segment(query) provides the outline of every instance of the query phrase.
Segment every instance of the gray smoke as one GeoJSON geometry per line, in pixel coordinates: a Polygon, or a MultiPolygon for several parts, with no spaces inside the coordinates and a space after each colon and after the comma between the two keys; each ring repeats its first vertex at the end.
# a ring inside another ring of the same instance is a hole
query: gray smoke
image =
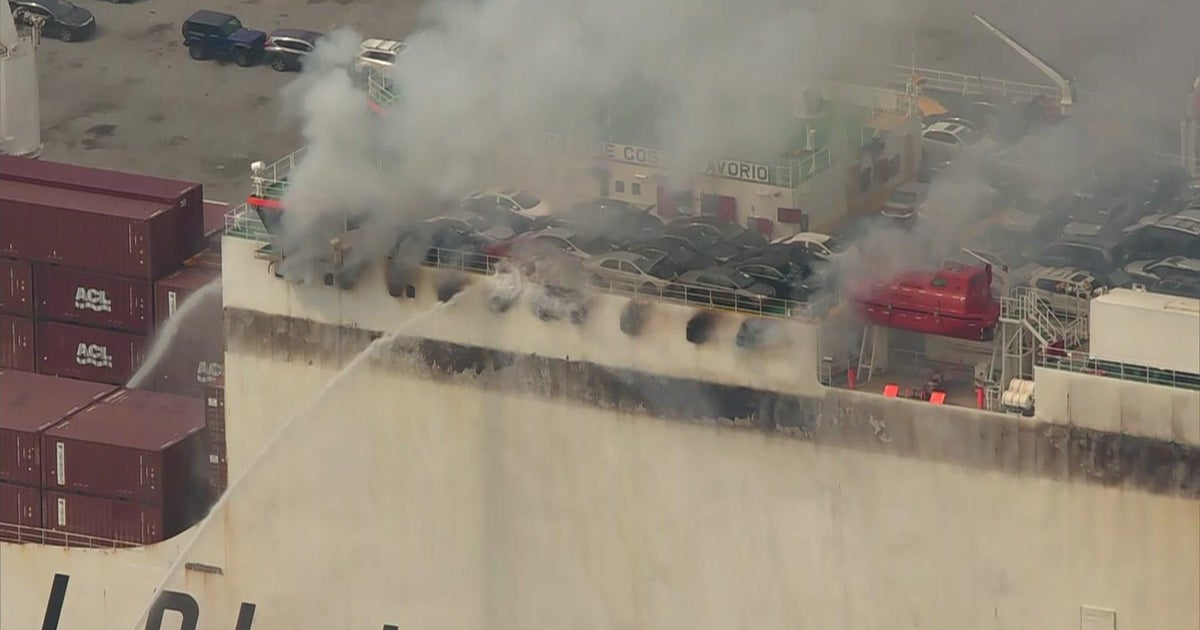
{"type": "MultiPolygon", "coordinates": [[[[689,173],[702,169],[708,156],[732,154],[779,155],[788,139],[773,112],[787,113],[802,89],[848,69],[875,66],[892,46],[889,38],[915,17],[913,2],[752,0],[699,3],[683,1],[515,0],[460,2],[446,0],[427,7],[422,28],[407,37],[408,48],[390,76],[399,99],[382,117],[369,115],[365,94],[345,70],[357,50],[358,34],[341,31],[320,47],[317,60],[290,89],[288,101],[297,101],[310,151],[285,194],[285,239],[297,247],[322,247],[344,212],[362,213],[385,234],[404,221],[434,215],[439,201],[490,185],[523,185],[539,191],[558,188],[561,175],[528,168],[520,154],[543,147],[546,131],[595,138],[610,125],[628,127],[633,120],[645,134],[625,142],[657,145],[669,152],[674,169],[689,173]],[[332,226],[321,226],[322,217],[333,217],[332,226]]],[[[389,243],[370,243],[360,254],[374,257],[385,253],[389,243]]]]}
{"type": "MultiPolygon", "coordinates": [[[[552,196],[572,176],[585,176],[590,162],[563,157],[550,173],[520,156],[543,148],[547,131],[575,137],[598,137],[615,128],[637,128],[637,136],[613,141],[655,145],[667,151],[671,167],[681,174],[701,171],[710,155],[777,156],[791,138],[779,122],[801,91],[831,77],[854,76],[898,59],[894,52],[916,26],[945,18],[971,47],[1030,66],[969,18],[976,9],[1081,82],[1087,90],[1072,125],[1032,135],[1019,142],[1025,191],[1038,200],[1047,200],[1075,183],[1097,152],[1122,150],[1159,136],[1166,121],[1178,121],[1191,80],[1195,38],[1171,36],[1196,22],[1197,3],[1179,0],[1143,7],[1117,1],[1058,0],[1050,5],[1022,0],[1028,10],[983,0],[947,9],[944,2],[747,0],[698,3],[681,0],[493,0],[486,2],[443,0],[428,6],[390,78],[399,99],[381,117],[370,113],[365,92],[348,73],[360,36],[337,31],[294,85],[286,101],[297,103],[310,151],[285,195],[285,240],[296,251],[322,253],[293,257],[295,262],[328,257],[328,240],[346,226],[346,214],[356,214],[367,230],[351,257],[377,259],[393,247],[400,224],[437,214],[446,200],[489,185],[518,185],[552,196]],[[1078,54],[1098,41],[1119,42],[1112,50],[1078,54]]],[[[983,219],[989,194],[984,164],[958,165],[935,185],[932,199],[947,212],[912,233],[885,232],[870,249],[884,252],[882,267],[922,265],[931,255],[929,244],[945,244],[983,219]]]]}

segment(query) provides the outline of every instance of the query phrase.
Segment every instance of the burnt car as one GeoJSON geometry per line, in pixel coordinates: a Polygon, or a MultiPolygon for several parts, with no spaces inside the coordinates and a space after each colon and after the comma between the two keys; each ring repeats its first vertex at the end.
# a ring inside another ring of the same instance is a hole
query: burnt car
{"type": "Polygon", "coordinates": [[[324,37],[322,33],[310,30],[281,28],[271,32],[266,39],[264,60],[277,72],[300,71],[309,55],[313,53],[319,41],[324,37]]]}
{"type": "Polygon", "coordinates": [[[95,17],[89,10],[78,6],[67,0],[9,0],[9,5],[15,24],[31,25],[36,21],[42,22],[42,34],[47,37],[53,37],[65,42],[84,40],[94,34],[96,27],[95,17]]]}
{"type": "Polygon", "coordinates": [[[720,262],[728,261],[742,252],[741,248],[725,239],[721,230],[717,227],[700,223],[686,223],[667,227],[666,234],[684,239],[698,250],[720,262]]]}
{"type": "Polygon", "coordinates": [[[651,239],[663,233],[664,227],[662,221],[651,213],[652,208],[642,208],[624,201],[601,197],[577,203],[571,206],[561,218],[576,232],[583,235],[605,235],[618,244],[624,244],[651,239]]]}
{"type": "Polygon", "coordinates": [[[759,312],[781,312],[786,310],[785,303],[776,297],[775,290],[769,285],[759,281],[745,273],[731,267],[715,267],[685,273],[665,289],[664,295],[668,297],[694,303],[759,312]]]}
{"type": "Polygon", "coordinates": [[[807,301],[827,287],[828,280],[821,274],[815,274],[809,264],[795,262],[785,255],[764,255],[758,257],[742,259],[729,265],[760,282],[770,285],[778,297],[796,301],[807,301]]]}
{"type": "Polygon", "coordinates": [[[760,232],[748,229],[735,223],[716,216],[700,215],[698,216],[681,217],[673,220],[667,224],[667,231],[670,232],[677,228],[693,225],[706,225],[717,229],[722,239],[744,250],[750,250],[768,245],[768,239],[760,232]]]}
{"type": "Polygon", "coordinates": [[[654,239],[630,246],[628,251],[648,255],[663,255],[670,259],[680,272],[695,270],[714,266],[718,263],[715,258],[699,250],[689,241],[681,237],[670,235],[663,235],[654,239]]]}

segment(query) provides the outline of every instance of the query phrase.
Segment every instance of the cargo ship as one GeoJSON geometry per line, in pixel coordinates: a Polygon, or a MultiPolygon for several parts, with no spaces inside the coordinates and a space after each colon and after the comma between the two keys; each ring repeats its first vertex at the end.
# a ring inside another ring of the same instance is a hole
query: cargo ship
{"type": "MultiPolygon", "coordinates": [[[[769,312],[612,286],[574,291],[568,310],[546,307],[561,295],[490,258],[436,251],[396,283],[382,257],[345,270],[331,244],[327,280],[297,284],[280,277],[281,251],[260,207],[286,213],[287,166],[303,157],[253,167],[251,198],[226,213],[220,244],[222,354],[193,368],[190,392],[145,392],[127,382],[141,357],[119,364],[80,335],[75,359],[90,371],[57,370],[39,334],[46,327],[54,350],[62,328],[126,325],[130,336],[179,305],[145,283],[185,289],[202,281],[177,278],[211,260],[193,214],[202,192],[179,202],[135,192],[146,186],[48,163],[1,162],[0,197],[0,253],[11,271],[5,300],[32,334],[33,360],[0,374],[5,459],[0,554],[0,627],[45,629],[525,627],[612,627],[1034,628],[1197,627],[1200,612],[1200,307],[1196,301],[1122,288],[1097,297],[1067,321],[1029,291],[1016,290],[960,313],[986,315],[991,341],[873,317],[836,296],[769,312]],[[72,277],[106,272],[140,288],[110,313],[85,306],[119,302],[113,292],[81,293],[82,312],[63,322],[37,284],[47,264],[72,277]],[[69,246],[103,234],[121,234],[108,256],[69,246]],[[97,386],[96,362],[118,375],[97,386]]],[[[587,194],[662,199],[667,213],[710,212],[765,232],[815,229],[838,212],[800,210],[822,196],[844,211],[914,175],[912,132],[903,116],[866,113],[855,122],[887,127],[850,152],[815,146],[779,168],[729,159],[685,185],[663,183],[645,151],[607,139],[584,157],[587,194]],[[777,197],[788,202],[765,218],[747,200],[777,197]]],[[[966,285],[988,273],[959,271],[966,285]]],[[[813,109],[812,125],[830,124],[813,109]]]]}

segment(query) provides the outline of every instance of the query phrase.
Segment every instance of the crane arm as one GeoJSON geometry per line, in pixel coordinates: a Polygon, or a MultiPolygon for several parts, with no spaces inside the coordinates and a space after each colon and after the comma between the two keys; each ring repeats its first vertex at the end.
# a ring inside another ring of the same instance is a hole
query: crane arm
{"type": "Polygon", "coordinates": [[[1014,39],[989,22],[977,13],[972,16],[980,23],[1052,80],[1062,91],[1060,105],[1067,107],[1075,104],[1075,92],[1073,79],[1057,70],[1014,39]]]}

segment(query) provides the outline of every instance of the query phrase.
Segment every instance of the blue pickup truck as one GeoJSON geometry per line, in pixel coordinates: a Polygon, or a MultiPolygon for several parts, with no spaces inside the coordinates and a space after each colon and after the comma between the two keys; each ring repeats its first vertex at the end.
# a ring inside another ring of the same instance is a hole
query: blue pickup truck
{"type": "Polygon", "coordinates": [[[206,10],[198,10],[185,21],[181,29],[185,44],[191,57],[196,60],[204,60],[212,58],[232,59],[241,67],[251,66],[261,61],[264,55],[267,34],[259,30],[244,28],[238,18],[229,14],[206,10]]]}

